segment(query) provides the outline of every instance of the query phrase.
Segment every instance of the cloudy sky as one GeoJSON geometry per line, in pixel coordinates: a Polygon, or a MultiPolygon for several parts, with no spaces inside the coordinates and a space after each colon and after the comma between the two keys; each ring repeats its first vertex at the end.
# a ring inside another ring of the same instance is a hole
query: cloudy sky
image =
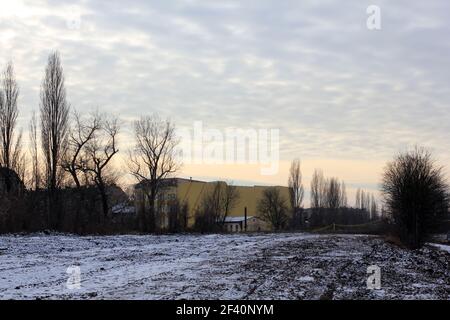
{"type": "Polygon", "coordinates": [[[117,114],[123,119],[122,150],[130,145],[131,122],[140,115],[157,112],[164,117],[169,117],[180,127],[192,127],[195,121],[203,121],[205,126],[221,130],[230,126],[244,129],[276,128],[280,130],[280,172],[273,176],[261,176],[258,169],[250,165],[207,166],[185,165],[182,175],[200,178],[225,178],[252,182],[286,184],[288,163],[294,156],[302,159],[306,184],[316,166],[322,168],[326,175],[334,175],[346,180],[351,189],[359,186],[375,190],[384,164],[397,152],[416,144],[430,148],[444,165],[450,161],[450,24],[449,20],[450,2],[445,0],[413,1],[316,0],[306,1],[294,0],[272,1],[256,0],[226,1],[198,0],[156,1],[50,1],[0,0],[0,66],[13,59],[21,89],[20,106],[20,125],[26,129],[32,110],[38,110],[40,84],[48,55],[53,50],[58,50],[62,55],[69,101],[74,108],[86,113],[96,108],[117,114]],[[368,16],[366,9],[371,3],[381,8],[381,30],[368,30],[366,23],[368,16]]]}

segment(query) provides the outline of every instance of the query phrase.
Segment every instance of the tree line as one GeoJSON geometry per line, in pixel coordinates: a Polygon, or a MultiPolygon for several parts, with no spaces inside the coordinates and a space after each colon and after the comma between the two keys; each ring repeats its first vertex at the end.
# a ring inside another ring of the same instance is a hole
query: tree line
{"type": "Polygon", "coordinates": [[[156,198],[161,191],[164,179],[175,172],[179,166],[175,159],[175,148],[178,143],[174,124],[168,120],[161,120],[157,115],[145,116],[134,122],[134,135],[135,145],[128,152],[128,169],[138,182],[145,181],[148,185],[146,195],[149,206],[137,219],[133,218],[117,221],[111,215],[111,194],[118,189],[119,173],[113,163],[118,151],[118,141],[121,128],[121,123],[117,117],[97,111],[82,115],[68,103],[65,84],[65,77],[59,52],[53,52],[49,56],[40,88],[39,105],[39,114],[33,112],[29,126],[29,152],[24,151],[22,140],[22,131],[17,130],[19,86],[16,79],[12,62],[8,63],[1,76],[0,105],[0,183],[1,201],[4,205],[0,210],[0,231],[31,231],[45,228],[73,232],[112,232],[116,230],[140,229],[144,231],[155,231],[156,198]],[[24,184],[22,192],[11,193],[13,186],[24,184]]]}
{"type": "Polygon", "coordinates": [[[289,195],[289,199],[284,199],[279,190],[275,188],[270,188],[263,193],[263,199],[259,207],[260,214],[270,221],[275,230],[289,229],[294,230],[296,229],[315,228],[335,223],[347,224],[348,225],[365,223],[374,220],[379,219],[379,213],[377,209],[377,203],[373,195],[359,188],[356,195],[355,207],[349,205],[345,182],[335,177],[329,178],[325,177],[321,169],[315,169],[310,184],[310,209],[305,209],[303,203],[305,193],[305,189],[302,182],[301,164],[299,159],[294,159],[291,164],[288,181],[289,195]],[[364,200],[364,205],[361,205],[361,194],[364,200]]]}
{"type": "MultiPolygon", "coordinates": [[[[14,171],[31,192],[19,195],[26,214],[19,215],[20,207],[9,208],[9,214],[3,214],[4,220],[17,225],[17,229],[46,227],[50,229],[83,232],[83,226],[90,225],[89,231],[111,229],[111,202],[110,187],[117,184],[119,174],[112,163],[119,151],[118,142],[121,124],[117,117],[96,111],[83,115],[70,105],[66,93],[64,72],[59,52],[54,52],[49,55],[40,88],[39,113],[33,112],[29,126],[29,153],[25,152],[22,143],[22,131],[17,132],[19,86],[16,80],[12,62],[8,63],[2,75],[2,89],[0,97],[0,140],[2,147],[0,151],[0,167],[14,171]],[[26,218],[14,223],[21,216],[26,218]],[[72,201],[77,205],[69,206],[72,201]]],[[[134,123],[134,147],[128,151],[127,169],[135,178],[137,183],[145,184],[144,192],[144,206],[138,210],[138,217],[127,222],[129,228],[151,233],[157,229],[158,204],[157,200],[165,186],[165,179],[176,173],[180,165],[175,159],[176,147],[179,141],[175,134],[175,127],[172,122],[160,119],[155,115],[142,117],[134,123]]],[[[289,186],[289,199],[284,199],[276,188],[266,189],[258,206],[258,213],[276,230],[297,229],[305,226],[303,205],[304,193],[299,160],[294,160],[290,169],[289,186]],[[290,211],[286,201],[290,201],[290,211]]],[[[234,186],[218,183],[210,193],[206,194],[195,214],[196,230],[222,230],[226,218],[240,197],[234,186]]],[[[319,212],[323,217],[326,208],[334,211],[348,207],[345,183],[335,178],[325,179],[321,171],[315,171],[311,185],[311,207],[318,213],[313,216],[313,225],[319,225],[328,221],[316,219],[319,212]]],[[[171,229],[186,228],[186,219],[186,204],[176,203],[169,211],[171,229]]],[[[4,194],[3,202],[9,201],[4,194]]]]}
{"type": "MultiPolygon", "coordinates": [[[[128,150],[127,168],[138,184],[143,184],[144,205],[136,210],[137,216],[112,216],[113,193],[118,191],[119,174],[113,162],[119,152],[118,145],[121,123],[117,117],[97,111],[83,115],[70,105],[66,93],[64,72],[59,52],[54,52],[49,55],[40,88],[39,113],[32,113],[29,125],[29,147],[27,153],[23,146],[23,132],[17,128],[19,89],[12,62],[7,64],[0,76],[0,232],[33,231],[47,229],[81,233],[107,233],[137,231],[154,232],[158,230],[158,214],[161,209],[158,200],[166,186],[167,178],[172,176],[181,168],[176,159],[176,148],[179,142],[174,125],[170,120],[162,120],[157,115],[143,116],[134,122],[134,146],[128,150]]],[[[349,205],[346,183],[335,177],[325,177],[322,170],[315,169],[310,184],[310,209],[304,209],[305,189],[303,185],[300,159],[293,160],[289,172],[288,186],[289,194],[286,198],[277,187],[266,187],[257,206],[258,215],[277,231],[284,230],[310,229],[330,224],[362,224],[382,218],[403,243],[411,247],[419,247],[448,217],[449,193],[443,167],[438,166],[429,151],[418,147],[413,150],[401,153],[388,163],[383,173],[381,186],[382,204],[381,209],[373,194],[361,189],[357,189],[354,206],[349,205]]],[[[218,182],[203,198],[195,213],[195,229],[201,231],[222,231],[227,217],[239,200],[239,194],[234,186],[218,182]]],[[[169,209],[169,229],[173,231],[186,230],[189,208],[177,199],[169,209]]]]}

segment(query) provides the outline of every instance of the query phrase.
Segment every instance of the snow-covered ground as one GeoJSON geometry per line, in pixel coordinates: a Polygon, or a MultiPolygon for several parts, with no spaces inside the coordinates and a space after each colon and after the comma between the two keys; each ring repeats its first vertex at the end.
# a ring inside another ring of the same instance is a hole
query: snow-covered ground
{"type": "Polygon", "coordinates": [[[188,235],[84,237],[61,235],[0,236],[0,299],[219,299],[450,299],[450,254],[440,247],[428,246],[416,251],[407,251],[385,243],[378,237],[347,235],[273,234],[254,235],[188,235]],[[378,265],[381,269],[381,290],[367,290],[367,267],[371,265],[378,265]],[[67,289],[67,269],[71,266],[79,266],[81,273],[81,289],[67,289]]]}

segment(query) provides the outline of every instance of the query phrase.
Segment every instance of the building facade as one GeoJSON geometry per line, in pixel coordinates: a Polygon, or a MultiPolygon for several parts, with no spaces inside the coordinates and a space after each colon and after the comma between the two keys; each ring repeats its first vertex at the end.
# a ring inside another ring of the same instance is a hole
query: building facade
{"type": "MultiPolygon", "coordinates": [[[[217,183],[227,184],[222,181],[215,181],[209,182],[190,179],[178,178],[165,179],[163,188],[157,200],[158,213],[157,224],[163,229],[169,225],[169,215],[172,205],[176,202],[187,207],[187,214],[186,221],[187,227],[192,227],[195,222],[195,213],[199,210],[204,196],[213,191],[217,183]]],[[[253,220],[249,220],[247,226],[251,225],[247,231],[270,231],[270,226],[261,219],[257,211],[257,207],[264,191],[269,186],[235,186],[239,197],[236,204],[231,210],[228,215],[228,219],[239,218],[244,220],[246,209],[247,217],[253,218],[253,220]]],[[[136,208],[141,207],[147,203],[146,196],[145,183],[141,182],[135,186],[135,202],[136,208]]],[[[274,186],[279,189],[281,194],[286,201],[286,205],[290,208],[289,193],[288,187],[280,186],[274,186]]],[[[225,220],[226,228],[228,223],[225,220]]]]}

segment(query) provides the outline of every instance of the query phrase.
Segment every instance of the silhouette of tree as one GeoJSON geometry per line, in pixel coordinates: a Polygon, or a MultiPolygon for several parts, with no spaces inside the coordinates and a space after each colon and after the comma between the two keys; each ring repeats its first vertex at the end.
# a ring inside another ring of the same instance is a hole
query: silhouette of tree
{"type": "Polygon", "coordinates": [[[399,155],[391,162],[387,165],[383,175],[382,184],[382,190],[387,210],[393,220],[397,232],[401,240],[407,245],[412,248],[417,248],[421,246],[427,234],[431,232],[442,216],[447,215],[449,203],[448,187],[445,181],[442,167],[437,166],[430,153],[422,148],[416,147],[413,151],[409,151],[399,155]]]}

